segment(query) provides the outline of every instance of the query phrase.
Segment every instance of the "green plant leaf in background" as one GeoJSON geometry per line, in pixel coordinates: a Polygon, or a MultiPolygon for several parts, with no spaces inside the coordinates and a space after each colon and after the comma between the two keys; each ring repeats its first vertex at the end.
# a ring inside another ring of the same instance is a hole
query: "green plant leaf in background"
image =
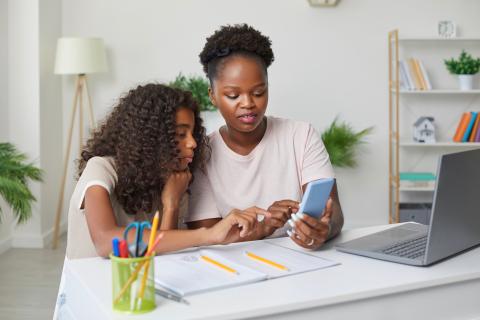
{"type": "Polygon", "coordinates": [[[169,83],[169,86],[176,88],[182,89],[191,92],[193,96],[197,101],[200,107],[200,111],[215,111],[216,109],[211,103],[208,94],[209,82],[204,78],[200,76],[186,76],[181,73],[179,73],[174,81],[169,83]]]}
{"type": "Polygon", "coordinates": [[[457,61],[453,58],[447,60],[443,60],[448,70],[451,74],[462,75],[472,75],[478,73],[480,66],[480,58],[474,58],[463,49],[457,61]]]}
{"type": "Polygon", "coordinates": [[[367,142],[363,139],[373,131],[373,127],[367,128],[356,133],[349,124],[345,122],[339,123],[338,117],[336,117],[329,127],[322,132],[321,136],[330,158],[332,165],[336,167],[348,167],[352,168],[356,166],[356,150],[359,145],[366,143],[367,142]]]}
{"type": "MultiPolygon", "coordinates": [[[[25,223],[31,216],[31,210],[32,202],[36,200],[28,186],[28,180],[38,181],[42,181],[42,171],[30,163],[25,163],[26,155],[18,152],[12,144],[8,143],[0,143],[0,195],[13,210],[16,219],[18,224],[25,223]]],[[[2,209],[0,206],[0,223],[2,219],[2,209]]]]}

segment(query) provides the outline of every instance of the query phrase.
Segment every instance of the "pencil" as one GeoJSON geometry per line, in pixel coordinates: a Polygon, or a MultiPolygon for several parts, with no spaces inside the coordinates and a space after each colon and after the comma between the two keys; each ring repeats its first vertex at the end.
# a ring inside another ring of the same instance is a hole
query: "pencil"
{"type": "Polygon", "coordinates": [[[247,251],[245,251],[245,253],[248,257],[252,259],[269,265],[274,267],[285,271],[289,271],[289,269],[283,265],[280,264],[259,256],[247,251]]]}
{"type": "Polygon", "coordinates": [[[236,270],[229,267],[207,256],[203,255],[201,255],[200,258],[205,261],[218,267],[226,271],[231,273],[238,274],[238,273],[236,270]]]}
{"type": "MultiPolygon", "coordinates": [[[[159,220],[159,211],[157,210],[153,219],[149,240],[148,247],[147,251],[149,251],[152,247],[155,240],[155,237],[158,226],[159,220]]],[[[139,303],[139,308],[141,307],[142,301],[144,294],[145,289],[150,265],[150,260],[148,260],[146,265],[139,292],[139,297],[138,305],[139,303]]]]}

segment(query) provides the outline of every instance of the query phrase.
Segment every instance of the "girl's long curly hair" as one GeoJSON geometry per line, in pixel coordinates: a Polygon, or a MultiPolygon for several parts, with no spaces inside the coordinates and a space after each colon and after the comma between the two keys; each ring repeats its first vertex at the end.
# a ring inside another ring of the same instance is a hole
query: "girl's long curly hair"
{"type": "Polygon", "coordinates": [[[194,172],[197,167],[202,168],[210,153],[202,120],[199,115],[199,107],[190,92],[172,88],[161,84],[149,84],[139,86],[120,98],[117,104],[103,123],[95,130],[83,149],[78,164],[78,177],[82,174],[88,160],[93,157],[98,156],[104,157],[108,156],[114,158],[118,180],[114,193],[127,214],[132,214],[152,212],[161,207],[160,198],[161,191],[172,169],[172,164],[176,164],[178,160],[178,150],[175,138],[176,128],[176,111],[180,108],[186,108],[193,111],[195,119],[193,135],[197,144],[193,161],[189,164],[190,171],[194,172]]]}

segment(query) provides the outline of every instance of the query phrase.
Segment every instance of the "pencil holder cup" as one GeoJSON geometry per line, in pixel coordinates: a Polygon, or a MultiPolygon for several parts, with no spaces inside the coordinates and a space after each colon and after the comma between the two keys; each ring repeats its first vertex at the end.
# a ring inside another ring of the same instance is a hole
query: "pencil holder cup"
{"type": "Polygon", "coordinates": [[[118,312],[138,314],[148,312],[154,310],[156,306],[155,299],[154,274],[154,255],[135,258],[121,258],[110,254],[110,258],[112,267],[112,295],[113,309],[118,312]]]}

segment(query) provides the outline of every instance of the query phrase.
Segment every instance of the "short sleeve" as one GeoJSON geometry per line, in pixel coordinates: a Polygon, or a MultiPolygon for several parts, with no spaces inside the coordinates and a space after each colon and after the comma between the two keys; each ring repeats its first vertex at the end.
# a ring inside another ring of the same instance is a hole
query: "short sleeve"
{"type": "Polygon", "coordinates": [[[106,159],[101,157],[94,157],[89,159],[84,170],[81,175],[77,184],[77,188],[80,196],[76,205],[78,209],[82,209],[81,208],[87,189],[92,186],[97,185],[102,187],[107,190],[109,194],[114,190],[117,179],[116,171],[112,163],[106,159]]]}
{"type": "Polygon", "coordinates": [[[301,174],[302,185],[312,181],[324,178],[334,178],[334,172],[329,157],[328,153],[322,141],[318,132],[309,124],[305,146],[301,174]]]}
{"type": "Polygon", "coordinates": [[[214,196],[213,191],[207,176],[200,170],[196,170],[194,176],[194,180],[190,188],[191,192],[188,209],[188,213],[185,218],[184,222],[190,222],[195,221],[222,217],[216,205],[214,196]]]}

